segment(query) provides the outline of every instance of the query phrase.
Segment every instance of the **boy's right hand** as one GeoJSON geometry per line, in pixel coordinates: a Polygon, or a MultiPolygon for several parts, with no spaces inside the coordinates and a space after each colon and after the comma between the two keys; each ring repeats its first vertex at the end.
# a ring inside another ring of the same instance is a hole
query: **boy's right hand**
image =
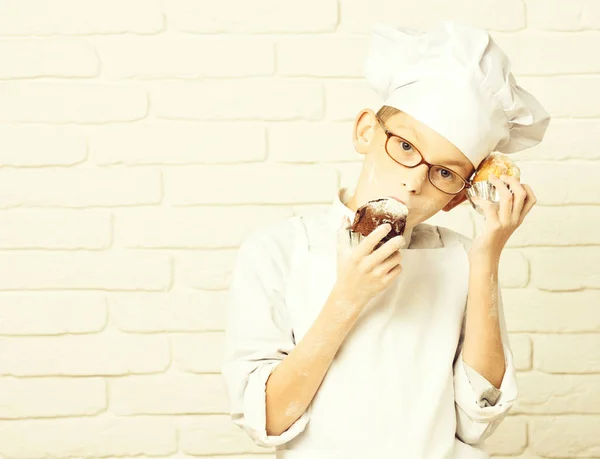
{"type": "Polygon", "coordinates": [[[393,280],[398,276],[402,269],[400,263],[402,255],[399,250],[405,242],[403,236],[398,236],[387,241],[374,251],[375,247],[391,229],[391,225],[387,223],[379,226],[354,247],[350,246],[349,232],[350,221],[346,218],[338,231],[337,246],[337,279],[334,290],[352,305],[361,310],[365,307],[367,303],[381,291],[390,285],[393,280]]]}

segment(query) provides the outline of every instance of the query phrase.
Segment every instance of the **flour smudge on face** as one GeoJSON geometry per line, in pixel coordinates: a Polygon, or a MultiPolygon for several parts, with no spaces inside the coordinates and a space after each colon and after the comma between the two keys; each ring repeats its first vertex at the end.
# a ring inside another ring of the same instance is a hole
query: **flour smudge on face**
{"type": "Polygon", "coordinates": [[[368,183],[373,183],[377,185],[379,184],[375,174],[375,167],[374,165],[369,163],[369,167],[367,179],[368,183]]]}
{"type": "Polygon", "coordinates": [[[435,200],[431,199],[427,200],[423,204],[418,207],[419,212],[424,215],[428,215],[436,213],[439,209],[438,208],[438,204],[435,200]]]}

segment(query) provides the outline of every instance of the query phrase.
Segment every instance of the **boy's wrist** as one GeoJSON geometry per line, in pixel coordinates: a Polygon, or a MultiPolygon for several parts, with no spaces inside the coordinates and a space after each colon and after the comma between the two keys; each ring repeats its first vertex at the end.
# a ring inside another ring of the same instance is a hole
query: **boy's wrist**
{"type": "Polygon", "coordinates": [[[336,284],[331,292],[328,303],[331,307],[347,316],[351,319],[353,314],[360,314],[366,304],[367,303],[349,294],[343,286],[336,284]]]}
{"type": "Polygon", "coordinates": [[[469,253],[469,262],[471,267],[475,266],[479,267],[494,268],[498,268],[500,259],[500,254],[484,251],[477,251],[479,252],[469,253]]]}

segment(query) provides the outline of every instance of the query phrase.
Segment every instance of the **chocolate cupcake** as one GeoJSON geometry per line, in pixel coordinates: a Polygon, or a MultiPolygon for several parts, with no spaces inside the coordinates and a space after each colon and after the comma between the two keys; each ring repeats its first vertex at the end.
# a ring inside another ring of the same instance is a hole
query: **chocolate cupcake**
{"type": "Polygon", "coordinates": [[[396,199],[389,197],[382,197],[367,202],[356,210],[353,223],[350,228],[351,232],[351,240],[352,246],[359,244],[363,238],[367,236],[380,225],[386,223],[391,224],[392,228],[375,247],[375,250],[389,240],[397,236],[403,236],[408,215],[408,207],[404,204],[396,199]]]}
{"type": "Polygon", "coordinates": [[[503,174],[520,178],[520,170],[516,164],[506,155],[501,153],[492,153],[480,164],[472,180],[472,187],[467,190],[467,197],[476,211],[483,215],[483,211],[474,203],[473,198],[476,197],[488,200],[496,203],[500,202],[500,198],[499,194],[493,185],[489,180],[491,174],[495,175],[498,177],[503,174]]]}

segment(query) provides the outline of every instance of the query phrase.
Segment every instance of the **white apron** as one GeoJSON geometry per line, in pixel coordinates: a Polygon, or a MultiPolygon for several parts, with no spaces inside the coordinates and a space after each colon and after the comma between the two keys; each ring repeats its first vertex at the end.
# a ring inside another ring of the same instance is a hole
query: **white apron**
{"type": "MultiPolygon", "coordinates": [[[[455,233],[440,227],[444,248],[403,249],[402,271],[392,284],[368,304],[341,346],[309,407],[310,419],[304,431],[287,443],[277,447],[276,459],[489,459],[489,454],[455,439],[456,421],[453,386],[453,361],[458,343],[468,290],[469,265],[467,253],[455,233]]],[[[303,218],[307,248],[298,243],[286,287],[286,300],[296,343],[301,340],[316,318],[336,280],[336,228],[325,227],[308,218],[303,218]]]]}

